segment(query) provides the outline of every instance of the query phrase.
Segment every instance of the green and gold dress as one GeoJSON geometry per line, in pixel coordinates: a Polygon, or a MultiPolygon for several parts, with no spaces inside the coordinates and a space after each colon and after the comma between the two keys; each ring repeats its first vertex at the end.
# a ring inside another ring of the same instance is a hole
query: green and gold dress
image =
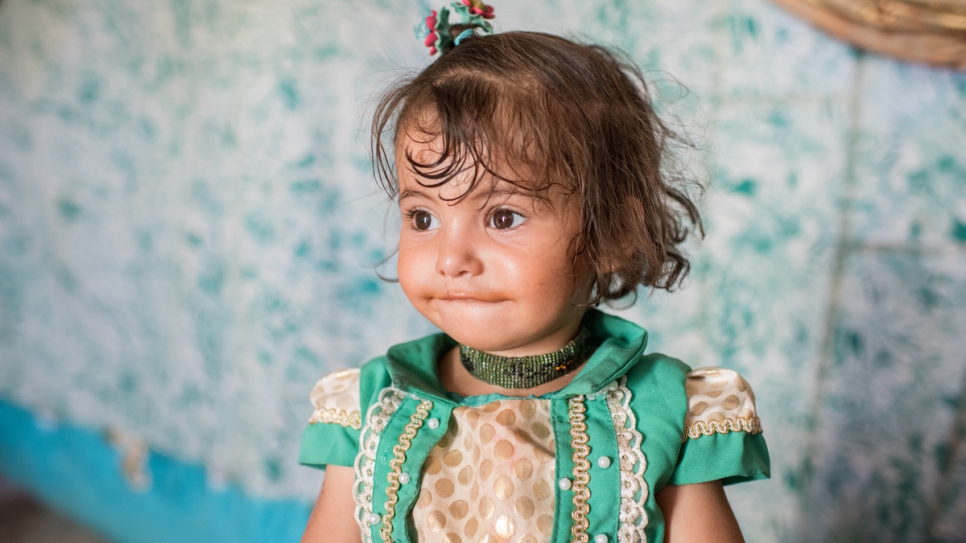
{"type": "Polygon", "coordinates": [[[490,542],[537,543],[581,541],[608,542],[662,542],[665,524],[654,495],[665,486],[721,480],[726,484],[769,477],[769,459],[750,386],[734,371],[721,368],[690,369],[680,361],[660,354],[644,354],[647,336],[643,329],[620,318],[590,309],[583,320],[599,347],[568,386],[543,396],[516,397],[497,394],[463,397],[444,391],[435,373],[438,358],[457,344],[443,333],[399,345],[358,369],[341,370],[321,378],[310,395],[315,409],[302,438],[299,463],[322,469],[328,464],[355,467],[355,514],[364,542],[490,542]]]}

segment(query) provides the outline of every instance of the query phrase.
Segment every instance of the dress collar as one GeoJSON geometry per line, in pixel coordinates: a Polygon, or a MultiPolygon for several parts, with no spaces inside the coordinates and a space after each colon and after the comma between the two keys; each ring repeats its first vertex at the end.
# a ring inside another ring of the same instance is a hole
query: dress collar
{"type": "MultiPolygon", "coordinates": [[[[550,399],[595,393],[626,373],[642,357],[647,341],[647,332],[642,328],[622,318],[606,314],[595,309],[590,309],[584,314],[583,323],[590,331],[593,340],[600,345],[573,380],[562,389],[540,397],[550,399]]],[[[439,333],[413,341],[393,346],[387,352],[387,368],[394,385],[402,391],[448,403],[457,403],[447,395],[438,378],[436,371],[437,361],[442,354],[456,346],[457,342],[445,334],[439,333]]],[[[476,395],[463,399],[471,404],[476,395]]]]}

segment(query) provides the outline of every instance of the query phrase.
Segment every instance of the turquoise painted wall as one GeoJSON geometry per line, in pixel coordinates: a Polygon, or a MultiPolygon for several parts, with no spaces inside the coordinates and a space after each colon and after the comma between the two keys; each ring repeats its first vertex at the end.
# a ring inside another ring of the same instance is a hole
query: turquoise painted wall
{"type": "MultiPolygon", "coordinates": [[[[322,476],[294,464],[312,382],[330,369],[359,364],[394,343],[431,331],[392,283],[378,281],[373,266],[391,251],[395,218],[370,177],[364,122],[375,92],[394,76],[429,62],[410,30],[430,4],[376,0],[307,2],[1,0],[0,5],[0,358],[1,472],[48,496],[43,466],[21,460],[41,452],[63,460],[86,446],[118,453],[76,476],[88,491],[121,474],[131,497],[157,495],[180,477],[216,495],[229,487],[239,500],[288,506],[197,506],[198,501],[157,509],[159,519],[244,515],[272,522],[300,523],[322,476]],[[83,432],[95,441],[38,439],[34,427],[83,432]],[[184,468],[162,469],[158,457],[184,468]]],[[[728,491],[749,541],[966,541],[966,219],[966,74],[917,66],[857,52],[760,0],[495,1],[498,30],[529,29],[574,34],[624,48],[646,67],[659,90],[660,106],[705,145],[688,163],[713,181],[702,203],[709,225],[686,290],[644,297],[624,314],[651,330],[653,347],[697,365],[725,365],[741,370],[754,385],[774,464],[772,482],[740,485],[728,491]]],[[[125,541],[144,541],[105,516],[62,500],[54,504],[125,541]]],[[[118,489],[84,498],[126,501],[118,489]]]]}

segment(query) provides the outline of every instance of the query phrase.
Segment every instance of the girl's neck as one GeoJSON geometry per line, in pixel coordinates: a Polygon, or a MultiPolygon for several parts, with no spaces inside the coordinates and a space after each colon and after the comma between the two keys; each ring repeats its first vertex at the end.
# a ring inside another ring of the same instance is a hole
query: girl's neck
{"type": "Polygon", "coordinates": [[[459,347],[455,347],[444,354],[437,362],[437,374],[444,389],[464,397],[497,393],[509,396],[519,396],[523,397],[531,395],[537,396],[557,391],[569,384],[582,368],[586,361],[575,367],[572,371],[558,378],[529,389],[507,389],[489,384],[479,380],[470,375],[460,360],[459,347]]]}

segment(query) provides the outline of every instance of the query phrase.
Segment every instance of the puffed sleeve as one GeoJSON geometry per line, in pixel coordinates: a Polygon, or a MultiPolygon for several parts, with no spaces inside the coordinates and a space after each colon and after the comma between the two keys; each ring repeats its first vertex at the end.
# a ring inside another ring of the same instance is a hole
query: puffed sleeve
{"type": "Polygon", "coordinates": [[[686,383],[688,407],[684,425],[684,440],[675,470],[668,484],[674,485],[691,484],[719,480],[728,484],[770,477],[770,461],[759,418],[756,411],[754,394],[749,384],[735,371],[723,368],[699,368],[688,373],[686,383]]]}
{"type": "Polygon", "coordinates": [[[353,466],[358,450],[362,418],[360,396],[360,370],[356,368],[338,371],[325,376],[316,383],[310,395],[314,410],[302,436],[298,463],[317,468],[323,468],[327,465],[353,466]]]}

